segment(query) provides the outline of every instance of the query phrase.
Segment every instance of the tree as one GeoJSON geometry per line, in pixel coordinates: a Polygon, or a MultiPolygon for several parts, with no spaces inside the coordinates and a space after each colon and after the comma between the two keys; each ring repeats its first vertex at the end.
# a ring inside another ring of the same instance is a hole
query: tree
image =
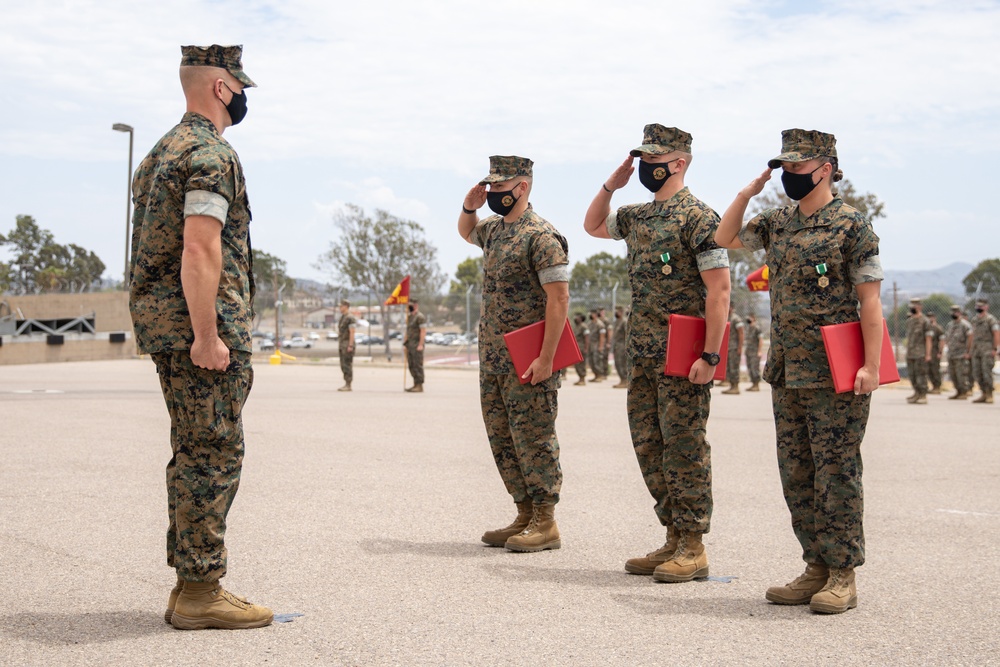
{"type": "Polygon", "coordinates": [[[0,268],[0,275],[7,276],[0,284],[6,283],[6,288],[21,294],[44,292],[79,292],[90,291],[100,284],[101,277],[106,267],[96,254],[74,244],[64,246],[56,243],[52,232],[40,228],[33,218],[27,215],[17,215],[15,229],[7,235],[0,235],[0,245],[8,245],[13,256],[10,264],[0,268]]]}
{"type": "MultiPolygon", "coordinates": [[[[842,199],[844,203],[858,210],[870,221],[886,217],[885,206],[873,193],[858,194],[855,187],[847,178],[833,185],[834,194],[842,199]]],[[[796,203],[783,193],[778,185],[773,185],[752,200],[750,210],[751,217],[766,209],[792,205],[796,203]]]]}
{"type": "Polygon", "coordinates": [[[627,258],[602,251],[574,264],[571,270],[569,283],[570,293],[583,297],[583,305],[592,306],[609,301],[616,285],[619,294],[628,292],[629,286],[627,258]]]}
{"type": "Polygon", "coordinates": [[[450,281],[448,297],[446,301],[446,305],[453,318],[455,309],[460,307],[464,313],[467,289],[471,286],[476,291],[481,291],[483,276],[483,260],[482,256],[468,258],[457,265],[454,279],[450,281]]]}
{"type": "Polygon", "coordinates": [[[295,280],[287,275],[287,261],[258,249],[253,249],[253,269],[257,292],[255,299],[255,310],[259,311],[275,307],[278,291],[290,296],[295,287],[295,280]]]}
{"type": "MultiPolygon", "coordinates": [[[[340,238],[332,242],[328,251],[319,257],[315,267],[326,272],[334,278],[352,287],[367,289],[375,295],[380,306],[381,322],[388,323],[385,300],[405,275],[411,275],[412,296],[437,294],[446,280],[438,266],[436,248],[425,237],[424,229],[415,222],[398,218],[383,210],[376,209],[374,218],[367,216],[362,208],[348,203],[345,208],[334,215],[334,225],[338,229],[340,238]]],[[[389,353],[389,338],[386,334],[386,352],[389,353]]]]}
{"type": "Polygon", "coordinates": [[[990,295],[1000,295],[1000,258],[982,260],[962,281],[967,295],[971,298],[986,297],[990,295]]]}

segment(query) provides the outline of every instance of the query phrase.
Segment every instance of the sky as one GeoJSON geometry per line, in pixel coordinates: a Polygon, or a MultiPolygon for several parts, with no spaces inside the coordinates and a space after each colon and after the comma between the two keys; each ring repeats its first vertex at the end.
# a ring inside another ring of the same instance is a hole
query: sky
{"type": "MultiPolygon", "coordinates": [[[[59,242],[93,249],[105,262],[109,278],[122,276],[126,240],[128,134],[112,131],[114,122],[135,127],[134,166],[185,112],[178,77],[181,44],[244,44],[244,69],[259,87],[249,90],[247,119],[224,133],[243,161],[253,213],[253,246],[286,260],[291,276],[330,282],[315,262],[336,238],[333,215],[347,203],[417,221],[437,248],[441,271],[453,275],[458,262],[481,252],[457,236],[456,223],[465,192],[488,172],[488,155],[513,153],[535,160],[532,205],[568,238],[571,263],[601,251],[624,255],[624,243],[590,238],[582,228],[585,210],[605,179],[640,141],[646,122],[678,127],[693,134],[693,159],[686,181],[692,192],[720,213],[780,149],[780,132],[792,126],[835,133],[842,170],[859,192],[872,192],[885,202],[887,217],[874,221],[886,269],[928,269],[1000,256],[1000,229],[992,196],[1000,137],[1000,2],[917,0],[798,0],[668,1],[514,0],[504,3],[307,0],[52,1],[0,2],[0,234],[13,229],[17,214],[29,214],[59,242]]],[[[612,205],[646,201],[651,197],[634,178],[612,205]]]]}

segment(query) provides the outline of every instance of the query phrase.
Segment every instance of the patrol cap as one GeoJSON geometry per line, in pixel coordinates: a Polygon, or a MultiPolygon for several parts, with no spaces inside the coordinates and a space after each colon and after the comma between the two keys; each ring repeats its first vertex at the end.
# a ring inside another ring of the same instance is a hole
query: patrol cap
{"type": "Polygon", "coordinates": [[[821,157],[837,158],[835,135],[812,130],[795,129],[787,129],[782,132],[782,145],[781,154],[767,162],[768,168],[775,169],[780,167],[782,162],[802,162],[821,157]]]}
{"type": "Polygon", "coordinates": [[[482,185],[507,181],[519,177],[532,177],[532,171],[533,161],[527,158],[515,156],[502,156],[497,155],[489,157],[490,165],[489,174],[478,183],[482,185]]]}
{"type": "Polygon", "coordinates": [[[918,305],[922,304],[922,299],[920,298],[914,297],[909,300],[910,304],[913,304],[918,305]]]}
{"type": "Polygon", "coordinates": [[[644,154],[653,155],[667,154],[676,151],[691,153],[692,136],[688,133],[675,127],[669,128],[659,124],[647,124],[644,128],[642,145],[630,151],[630,156],[639,157],[644,154]]]}
{"type": "Polygon", "coordinates": [[[989,301],[985,298],[977,298],[976,300],[976,304],[980,304],[989,305],[989,301]]]}
{"type": "Polygon", "coordinates": [[[350,307],[351,303],[347,300],[346,299],[340,301],[340,306],[343,306],[350,307]]]}
{"type": "Polygon", "coordinates": [[[255,83],[243,72],[241,60],[242,50],[242,45],[223,46],[214,44],[206,47],[196,46],[181,46],[182,54],[181,66],[207,66],[225,69],[245,86],[250,87],[256,87],[255,83]]]}
{"type": "Polygon", "coordinates": [[[950,310],[953,311],[957,312],[961,311],[961,306],[960,306],[956,304],[951,306],[950,305],[950,310]]]}

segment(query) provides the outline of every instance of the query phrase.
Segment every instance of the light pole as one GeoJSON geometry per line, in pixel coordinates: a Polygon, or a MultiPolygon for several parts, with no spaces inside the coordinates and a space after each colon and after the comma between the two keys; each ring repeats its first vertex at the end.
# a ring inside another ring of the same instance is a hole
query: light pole
{"type": "Polygon", "coordinates": [[[111,128],[116,131],[125,132],[129,133],[129,153],[127,183],[126,215],[125,242],[124,280],[123,284],[126,291],[129,287],[130,267],[129,263],[130,245],[130,222],[132,206],[131,197],[132,168],[133,150],[134,130],[132,126],[122,123],[115,123],[111,128]]]}

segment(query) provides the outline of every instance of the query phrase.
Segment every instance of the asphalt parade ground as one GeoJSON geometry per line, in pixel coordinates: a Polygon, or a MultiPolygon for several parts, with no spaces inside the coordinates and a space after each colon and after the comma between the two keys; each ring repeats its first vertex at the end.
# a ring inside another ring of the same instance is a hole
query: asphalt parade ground
{"type": "Polygon", "coordinates": [[[707,544],[711,579],[683,584],[661,584],[623,572],[624,561],[659,547],[664,539],[629,443],[624,392],[606,383],[578,387],[564,382],[557,425],[565,480],[556,515],[562,535],[562,549],[527,555],[481,545],[481,532],[508,524],[515,510],[495,470],[481,419],[476,371],[429,368],[425,394],[405,394],[401,369],[356,364],[354,393],[337,393],[341,374],[334,364],[256,365],[256,383],[244,412],[247,443],[242,484],[229,518],[227,589],[273,608],[280,622],[259,630],[184,632],[163,624],[163,611],[174,576],[164,557],[169,421],[150,360],[2,366],[0,379],[0,665],[1000,665],[1000,407],[930,396],[928,405],[908,405],[903,387],[877,390],[864,446],[867,562],[858,572],[859,607],[838,616],[817,616],[804,607],[773,606],[763,599],[767,586],[788,582],[804,569],[779,486],[769,392],[713,396],[709,435],[712,448],[715,509],[707,544]]]}

